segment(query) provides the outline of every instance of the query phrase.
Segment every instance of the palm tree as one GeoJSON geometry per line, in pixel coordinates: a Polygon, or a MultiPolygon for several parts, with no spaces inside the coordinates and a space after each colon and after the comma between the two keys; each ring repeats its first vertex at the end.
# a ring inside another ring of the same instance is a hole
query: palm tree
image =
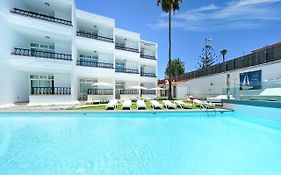
{"type": "MultiPolygon", "coordinates": [[[[157,5],[161,7],[164,12],[169,14],[169,63],[168,63],[170,68],[171,64],[172,61],[171,58],[171,19],[172,11],[173,11],[175,15],[175,12],[179,10],[180,4],[183,1],[181,0],[155,0],[157,1],[157,5]]],[[[169,91],[168,98],[171,99],[172,99],[172,93],[171,95],[172,85],[172,77],[170,72],[169,74],[169,91]]]]}
{"type": "Polygon", "coordinates": [[[184,62],[179,59],[181,58],[177,58],[173,60],[172,60],[170,68],[169,65],[167,65],[165,73],[166,76],[169,76],[169,73],[171,73],[172,77],[176,77],[184,74],[185,72],[185,67],[184,62]]]}
{"type": "Polygon", "coordinates": [[[223,62],[225,62],[225,55],[227,54],[228,50],[224,49],[220,51],[220,52],[223,57],[223,62]]]}

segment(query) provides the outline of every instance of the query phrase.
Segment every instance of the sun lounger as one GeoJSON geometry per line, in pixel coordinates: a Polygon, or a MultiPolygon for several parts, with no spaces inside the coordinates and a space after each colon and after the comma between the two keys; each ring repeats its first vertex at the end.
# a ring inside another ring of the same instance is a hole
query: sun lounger
{"type": "Polygon", "coordinates": [[[109,109],[114,110],[117,106],[118,100],[114,99],[113,99],[111,100],[110,100],[108,104],[106,106],[106,110],[111,110],[109,109]]]}
{"type": "Polygon", "coordinates": [[[168,100],[164,100],[162,101],[164,105],[167,109],[176,109],[177,108],[175,104],[168,100]]]}
{"type": "Polygon", "coordinates": [[[144,111],[146,108],[146,106],[144,100],[138,100],[137,103],[137,109],[139,110],[143,109],[144,111]]]}
{"type": "Polygon", "coordinates": [[[183,109],[192,109],[192,104],[183,102],[182,100],[176,100],[174,101],[177,106],[183,109]]]}
{"type": "Polygon", "coordinates": [[[206,109],[214,108],[215,106],[215,104],[205,101],[197,100],[199,99],[195,99],[194,98],[193,103],[194,106],[206,109]]]}
{"type": "Polygon", "coordinates": [[[252,100],[259,100],[276,101],[281,101],[281,88],[267,88],[258,95],[241,95],[240,97],[241,99],[252,100]]]}
{"type": "Polygon", "coordinates": [[[152,107],[155,109],[162,109],[163,107],[159,102],[155,100],[151,100],[152,107]]]}
{"type": "Polygon", "coordinates": [[[131,110],[132,101],[130,100],[125,100],[122,104],[122,110],[131,110]]]}
{"type": "MultiPolygon", "coordinates": [[[[207,99],[207,102],[217,103],[221,103],[223,99],[227,99],[227,95],[219,95],[215,97],[207,97],[206,101],[207,99]]],[[[235,98],[231,95],[230,94],[230,99],[234,99],[235,98]]]]}

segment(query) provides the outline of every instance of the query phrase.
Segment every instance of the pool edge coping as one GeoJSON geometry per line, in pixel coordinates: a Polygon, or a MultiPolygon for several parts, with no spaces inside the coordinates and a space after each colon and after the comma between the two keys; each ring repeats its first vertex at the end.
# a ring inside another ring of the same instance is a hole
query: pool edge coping
{"type": "Polygon", "coordinates": [[[142,110],[5,110],[1,111],[0,109],[0,114],[9,113],[174,113],[191,112],[233,112],[233,110],[225,109],[219,109],[213,110],[215,109],[203,110],[197,109],[193,109],[191,110],[144,110],[146,111],[142,110]]]}

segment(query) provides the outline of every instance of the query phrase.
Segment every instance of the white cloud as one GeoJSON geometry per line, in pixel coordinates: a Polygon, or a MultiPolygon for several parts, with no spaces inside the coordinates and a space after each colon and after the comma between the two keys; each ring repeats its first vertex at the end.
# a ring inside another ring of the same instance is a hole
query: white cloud
{"type": "Polygon", "coordinates": [[[197,9],[193,9],[192,12],[198,12],[209,11],[219,9],[219,7],[218,7],[214,4],[209,4],[211,5],[203,6],[197,9]]]}
{"type": "MultiPolygon", "coordinates": [[[[208,5],[182,12],[180,12],[173,17],[173,27],[191,31],[212,31],[227,30],[248,29],[252,29],[262,27],[269,21],[281,21],[281,10],[280,5],[281,0],[241,0],[239,1],[233,1],[222,6],[218,6],[214,4],[208,5]]],[[[154,25],[150,25],[153,29],[162,28],[166,28],[168,24],[166,17],[162,16],[154,25]]]]}

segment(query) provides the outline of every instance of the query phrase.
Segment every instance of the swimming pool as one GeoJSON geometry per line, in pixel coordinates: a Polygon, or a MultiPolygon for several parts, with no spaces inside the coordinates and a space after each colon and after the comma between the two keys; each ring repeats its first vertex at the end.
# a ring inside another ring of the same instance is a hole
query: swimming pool
{"type": "Polygon", "coordinates": [[[243,116],[234,112],[216,113],[190,112],[192,113],[95,113],[91,114],[75,113],[28,113],[0,114],[0,175],[17,175],[21,174],[36,175],[90,174],[99,175],[206,175],[214,174],[219,175],[272,175],[281,174],[281,122],[272,120],[270,125],[260,125],[264,119],[248,116],[243,116]]]}

